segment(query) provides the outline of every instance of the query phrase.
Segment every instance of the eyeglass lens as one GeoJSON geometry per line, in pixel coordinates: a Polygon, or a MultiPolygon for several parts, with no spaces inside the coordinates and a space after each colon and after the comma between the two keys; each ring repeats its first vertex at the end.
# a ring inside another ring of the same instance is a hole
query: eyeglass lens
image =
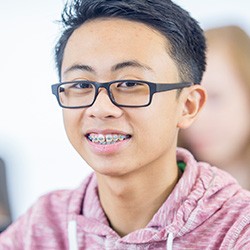
{"type": "MultiPolygon", "coordinates": [[[[143,82],[138,82],[124,81],[122,82],[115,82],[110,84],[109,88],[110,96],[115,104],[121,105],[136,106],[145,105],[149,103],[150,95],[150,90],[149,85],[143,82]]],[[[77,82],[79,83],[73,82],[75,83],[67,83],[60,85],[59,90],[58,88],[59,93],[59,97],[60,101],[63,106],[70,107],[87,106],[92,104],[95,98],[96,87],[93,83],[89,82],[77,82]]]]}

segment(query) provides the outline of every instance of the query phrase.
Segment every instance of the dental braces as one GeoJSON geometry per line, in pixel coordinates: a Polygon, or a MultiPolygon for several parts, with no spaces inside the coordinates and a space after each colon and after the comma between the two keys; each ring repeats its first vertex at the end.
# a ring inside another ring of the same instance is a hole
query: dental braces
{"type": "Polygon", "coordinates": [[[98,143],[103,145],[112,144],[116,143],[118,141],[122,141],[130,137],[126,135],[119,135],[115,134],[113,135],[109,134],[105,135],[100,134],[98,135],[88,135],[88,139],[93,142],[96,143],[98,143]]]}

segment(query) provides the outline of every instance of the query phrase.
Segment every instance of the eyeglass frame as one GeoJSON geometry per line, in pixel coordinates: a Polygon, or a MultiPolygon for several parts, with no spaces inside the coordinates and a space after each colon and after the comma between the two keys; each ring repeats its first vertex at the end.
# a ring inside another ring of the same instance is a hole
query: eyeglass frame
{"type": "Polygon", "coordinates": [[[118,80],[101,83],[93,81],[82,80],[78,80],[76,81],[72,81],[62,82],[54,84],[51,85],[52,94],[56,96],[59,106],[63,108],[72,109],[84,108],[91,107],[95,102],[99,93],[99,89],[102,88],[106,89],[110,100],[115,106],[120,107],[136,108],[145,107],[149,106],[151,104],[153,96],[155,93],[168,91],[177,89],[181,89],[192,86],[194,84],[190,82],[167,83],[157,83],[141,80],[118,80]],[[112,94],[109,89],[110,89],[110,85],[114,84],[115,83],[124,83],[122,82],[142,83],[147,84],[149,87],[149,100],[147,104],[139,105],[129,105],[119,104],[113,99],[112,94]],[[72,83],[89,83],[94,85],[95,87],[95,93],[92,104],[87,105],[75,106],[66,106],[61,103],[59,95],[59,90],[60,86],[65,84],[69,84],[72,83]]]}

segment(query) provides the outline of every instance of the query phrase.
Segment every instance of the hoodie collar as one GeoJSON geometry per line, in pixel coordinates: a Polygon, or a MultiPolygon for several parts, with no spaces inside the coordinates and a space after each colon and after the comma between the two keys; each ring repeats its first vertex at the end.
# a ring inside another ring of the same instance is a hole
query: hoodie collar
{"type": "Polygon", "coordinates": [[[94,174],[90,175],[85,181],[82,187],[72,195],[72,199],[70,205],[70,217],[75,219],[83,232],[91,233],[109,238],[114,238],[121,242],[132,244],[144,243],[148,243],[167,240],[184,235],[197,227],[201,224],[217,210],[230,197],[236,192],[234,179],[224,177],[224,175],[217,175],[212,167],[203,163],[197,163],[191,154],[187,151],[183,149],[177,149],[177,160],[182,161],[186,163],[186,167],[181,178],[168,198],[149,223],[146,228],[141,229],[131,233],[121,238],[115,231],[110,228],[108,220],[101,206],[98,194],[97,181],[94,174]],[[216,205],[211,206],[210,201],[211,196],[223,192],[223,200],[218,199],[216,205]],[[225,190],[225,185],[228,188],[225,190]]]}

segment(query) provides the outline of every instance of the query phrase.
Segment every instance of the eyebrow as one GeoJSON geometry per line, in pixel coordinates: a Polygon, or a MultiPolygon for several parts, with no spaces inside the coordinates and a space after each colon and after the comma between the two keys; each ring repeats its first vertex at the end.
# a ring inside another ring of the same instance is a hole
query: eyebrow
{"type": "Polygon", "coordinates": [[[65,70],[63,73],[64,74],[66,74],[73,71],[78,71],[78,70],[82,71],[93,72],[94,74],[95,70],[90,66],[81,64],[75,64],[65,70]]]}
{"type": "MultiPolygon", "coordinates": [[[[122,69],[131,67],[134,68],[138,68],[146,70],[148,70],[152,71],[152,69],[147,65],[141,63],[136,60],[129,60],[131,61],[126,61],[116,64],[110,68],[112,72],[118,71],[122,69]]],[[[92,73],[96,73],[96,72],[93,67],[89,66],[90,65],[79,64],[75,64],[65,70],[63,74],[68,74],[66,73],[79,70],[82,71],[86,71],[92,73]]]]}
{"type": "Polygon", "coordinates": [[[141,63],[136,60],[132,60],[130,61],[126,61],[119,63],[115,65],[111,68],[111,71],[116,71],[120,70],[124,68],[131,67],[136,68],[140,68],[146,70],[151,70],[149,71],[153,70],[147,65],[141,63]]]}

